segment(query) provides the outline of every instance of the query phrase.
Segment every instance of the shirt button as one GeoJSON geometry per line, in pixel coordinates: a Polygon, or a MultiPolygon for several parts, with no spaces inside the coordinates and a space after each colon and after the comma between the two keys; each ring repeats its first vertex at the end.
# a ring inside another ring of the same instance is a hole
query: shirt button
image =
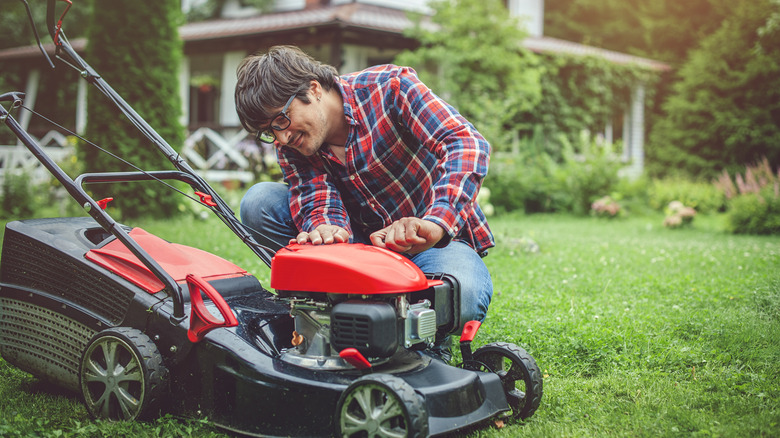
{"type": "Polygon", "coordinates": [[[355,175],[350,175],[349,179],[352,180],[354,180],[355,179],[355,175]]]}

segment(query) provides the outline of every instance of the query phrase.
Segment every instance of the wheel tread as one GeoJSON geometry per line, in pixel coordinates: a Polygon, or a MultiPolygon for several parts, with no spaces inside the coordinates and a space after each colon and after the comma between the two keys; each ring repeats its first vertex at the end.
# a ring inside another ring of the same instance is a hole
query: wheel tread
{"type": "Polygon", "coordinates": [[[513,413],[523,419],[527,419],[533,415],[540,405],[543,393],[543,381],[541,371],[533,357],[527,351],[513,343],[503,342],[492,342],[477,349],[474,354],[475,360],[478,360],[479,355],[487,353],[493,350],[502,350],[510,352],[515,355],[521,360],[528,374],[528,379],[531,383],[530,388],[526,388],[526,396],[531,396],[526,401],[519,413],[513,413]]]}
{"type": "MultiPolygon", "coordinates": [[[[404,404],[409,418],[409,423],[408,428],[411,433],[407,438],[419,438],[428,436],[428,416],[426,408],[422,399],[409,384],[399,377],[387,374],[369,374],[355,381],[351,386],[365,381],[382,384],[396,393],[401,399],[400,401],[404,404]]],[[[339,402],[337,408],[337,415],[335,419],[337,427],[337,432],[340,433],[338,426],[340,420],[339,415],[344,399],[349,389],[342,394],[342,398],[339,402]]]]}

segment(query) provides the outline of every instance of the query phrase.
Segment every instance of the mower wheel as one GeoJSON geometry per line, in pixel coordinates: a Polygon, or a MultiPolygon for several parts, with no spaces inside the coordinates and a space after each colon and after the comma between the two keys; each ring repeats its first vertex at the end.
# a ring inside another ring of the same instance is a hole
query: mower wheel
{"type": "Polygon", "coordinates": [[[94,418],[117,420],[126,420],[147,419],[159,413],[160,402],[167,392],[168,372],[162,361],[162,357],[156,346],[147,335],[137,329],[121,327],[102,330],[91,339],[82,357],[79,370],[79,378],[82,395],[89,414],[94,418]]]}
{"type": "Polygon", "coordinates": [[[416,393],[412,387],[401,378],[386,374],[371,374],[362,377],[352,383],[341,396],[337,404],[336,425],[336,437],[402,437],[411,438],[428,436],[428,414],[421,396],[416,393]]]}
{"type": "Polygon", "coordinates": [[[540,370],[534,359],[523,349],[511,343],[496,342],[478,348],[473,355],[474,362],[468,364],[470,368],[497,374],[502,382],[508,402],[512,410],[510,417],[525,419],[533,415],[540,404],[543,392],[543,384],[540,370]]]}

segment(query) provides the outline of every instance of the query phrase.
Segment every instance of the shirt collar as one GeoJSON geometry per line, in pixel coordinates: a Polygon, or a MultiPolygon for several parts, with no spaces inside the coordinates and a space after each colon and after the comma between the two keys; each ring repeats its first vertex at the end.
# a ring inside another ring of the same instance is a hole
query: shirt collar
{"type": "Polygon", "coordinates": [[[348,118],[350,125],[354,126],[356,123],[355,119],[353,115],[353,110],[355,102],[354,97],[354,92],[351,86],[344,78],[337,76],[335,79],[335,84],[341,94],[343,101],[343,108],[345,116],[348,118]]]}

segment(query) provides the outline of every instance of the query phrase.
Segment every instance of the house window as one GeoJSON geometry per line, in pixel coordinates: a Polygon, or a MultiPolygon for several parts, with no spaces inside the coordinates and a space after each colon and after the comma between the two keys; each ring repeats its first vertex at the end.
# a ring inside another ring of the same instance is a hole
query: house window
{"type": "Polygon", "coordinates": [[[216,87],[207,85],[200,85],[196,86],[190,85],[190,114],[189,123],[192,125],[208,125],[217,123],[218,99],[219,90],[216,87]]]}
{"type": "Polygon", "coordinates": [[[217,55],[195,55],[190,57],[189,104],[189,113],[188,122],[190,126],[217,126],[220,119],[219,107],[221,90],[221,72],[222,58],[217,55]]]}

